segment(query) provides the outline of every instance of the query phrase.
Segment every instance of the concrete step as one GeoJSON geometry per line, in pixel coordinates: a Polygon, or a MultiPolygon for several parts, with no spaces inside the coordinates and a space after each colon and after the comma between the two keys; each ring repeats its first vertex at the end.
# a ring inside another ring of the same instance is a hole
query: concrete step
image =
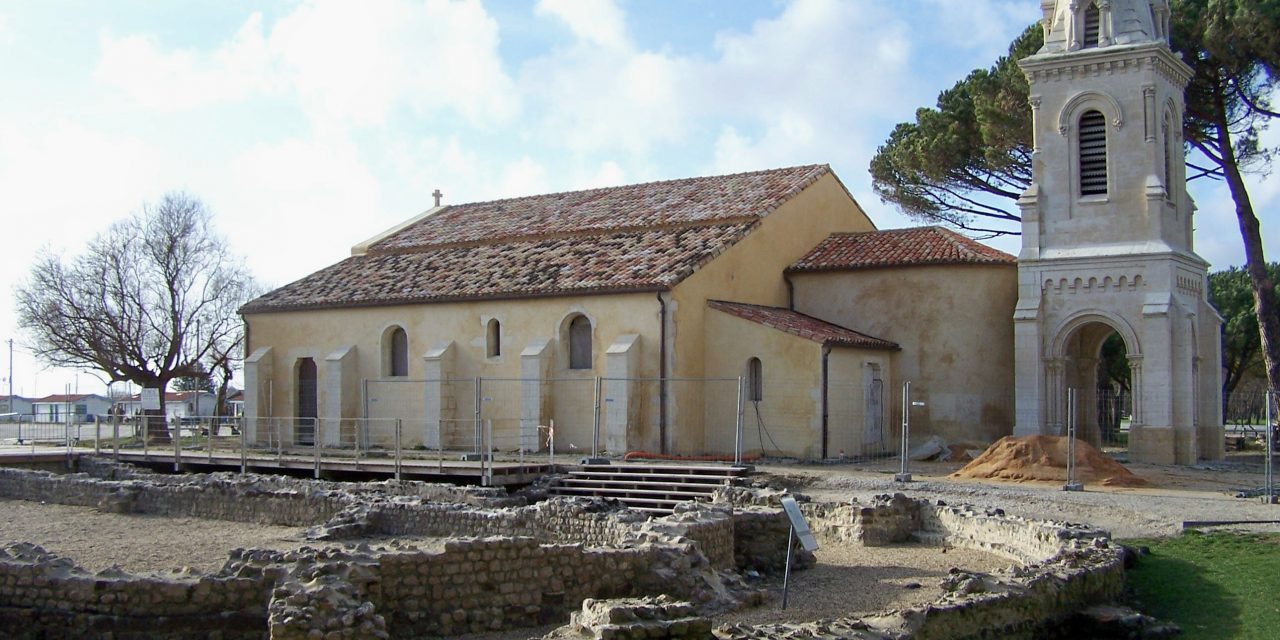
{"type": "Polygon", "coordinates": [[[747,467],[727,465],[691,465],[657,464],[624,462],[618,464],[584,465],[580,467],[583,471],[602,471],[624,473],[644,473],[657,474],[664,473],[678,475],[690,475],[697,476],[702,475],[736,477],[746,476],[751,470],[747,467]]]}
{"type": "Polygon", "coordinates": [[[656,497],[666,497],[678,500],[695,500],[699,498],[709,498],[709,494],[667,489],[634,489],[602,488],[598,486],[557,486],[552,493],[559,495],[597,495],[601,498],[656,497]]]}
{"type": "Polygon", "coordinates": [[[750,468],[725,465],[701,465],[622,463],[612,464],[584,465],[568,473],[567,477],[562,478],[548,491],[553,495],[576,496],[590,496],[615,499],[631,508],[652,513],[669,514],[678,503],[709,498],[720,487],[736,483],[750,472],[750,468]]]}
{"type": "Polygon", "coordinates": [[[708,496],[712,494],[723,485],[717,484],[700,484],[638,480],[610,480],[594,478],[586,478],[568,477],[560,480],[559,486],[595,488],[620,488],[651,489],[674,488],[678,490],[693,492],[699,495],[708,496]]]}

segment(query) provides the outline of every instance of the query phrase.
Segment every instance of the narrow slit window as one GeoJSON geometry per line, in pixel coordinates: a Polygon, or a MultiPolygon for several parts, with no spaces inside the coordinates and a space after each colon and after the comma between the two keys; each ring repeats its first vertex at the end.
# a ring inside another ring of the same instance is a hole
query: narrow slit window
{"type": "Polygon", "coordinates": [[[1084,21],[1083,48],[1094,48],[1098,47],[1100,43],[1101,28],[1101,16],[1099,8],[1095,3],[1091,3],[1084,13],[1084,21]]]}
{"type": "Polygon", "coordinates": [[[763,396],[762,363],[759,358],[753,357],[747,361],[746,382],[746,400],[753,402],[762,402],[763,396]]]}
{"type": "Polygon", "coordinates": [[[569,327],[569,369],[592,369],[592,329],[590,321],[584,316],[580,315],[572,320],[569,327]]]}
{"type": "Polygon", "coordinates": [[[486,353],[487,357],[496,357],[501,355],[501,327],[500,322],[496,319],[490,319],[487,324],[486,353]]]}
{"type": "Polygon", "coordinates": [[[1092,109],[1083,114],[1080,119],[1079,145],[1080,195],[1106,195],[1108,190],[1107,142],[1106,121],[1104,114],[1092,109]]]}

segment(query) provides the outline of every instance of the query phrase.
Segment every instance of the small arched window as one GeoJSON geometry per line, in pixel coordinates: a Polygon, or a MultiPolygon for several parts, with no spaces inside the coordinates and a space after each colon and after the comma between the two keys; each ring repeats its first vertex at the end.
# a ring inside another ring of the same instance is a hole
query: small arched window
{"type": "Polygon", "coordinates": [[[753,357],[748,360],[746,370],[745,387],[746,400],[752,402],[760,402],[763,398],[763,387],[762,364],[761,360],[757,357],[753,357]]]}
{"type": "Polygon", "coordinates": [[[501,355],[501,327],[500,322],[496,319],[492,318],[487,322],[486,329],[486,357],[497,357],[501,355]]]}
{"type": "Polygon", "coordinates": [[[1102,113],[1096,110],[1090,110],[1082,114],[1079,121],[1079,154],[1080,194],[1085,196],[1090,195],[1107,195],[1108,189],[1107,143],[1106,118],[1102,113]]]}
{"type": "Polygon", "coordinates": [[[1091,1],[1084,14],[1084,26],[1082,48],[1095,48],[1100,46],[1101,26],[1101,14],[1098,5],[1091,1]]]}
{"type": "Polygon", "coordinates": [[[592,369],[592,327],[588,318],[583,315],[576,315],[569,324],[568,336],[569,340],[569,369],[592,369]]]}
{"type": "Polygon", "coordinates": [[[408,376],[408,340],[406,331],[400,327],[393,327],[386,335],[384,339],[384,375],[395,377],[408,376]]]}

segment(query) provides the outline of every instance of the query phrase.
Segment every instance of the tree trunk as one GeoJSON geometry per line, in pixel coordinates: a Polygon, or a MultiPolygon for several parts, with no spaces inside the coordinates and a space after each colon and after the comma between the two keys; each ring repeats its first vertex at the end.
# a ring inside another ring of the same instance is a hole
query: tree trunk
{"type": "Polygon", "coordinates": [[[1280,389],[1280,307],[1277,303],[1274,286],[1269,276],[1265,259],[1259,223],[1252,206],[1250,198],[1236,159],[1227,123],[1222,119],[1216,125],[1222,153],[1224,175],[1234,201],[1246,256],[1246,270],[1249,275],[1258,323],[1262,351],[1269,389],[1275,390],[1280,389]]]}
{"type": "Polygon", "coordinates": [[[165,404],[166,389],[167,385],[165,381],[152,381],[144,384],[144,394],[146,389],[158,389],[159,399],[159,409],[143,409],[143,415],[147,442],[151,444],[164,444],[172,442],[167,423],[167,418],[165,404]]]}

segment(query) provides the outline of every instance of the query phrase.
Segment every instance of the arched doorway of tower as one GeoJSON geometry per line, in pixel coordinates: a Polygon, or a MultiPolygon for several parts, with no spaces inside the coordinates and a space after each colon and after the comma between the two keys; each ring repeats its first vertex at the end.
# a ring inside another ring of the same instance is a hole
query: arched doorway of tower
{"type": "Polygon", "coordinates": [[[1058,335],[1048,367],[1050,421],[1055,433],[1064,435],[1073,409],[1078,439],[1112,452],[1127,450],[1131,427],[1138,423],[1139,416],[1135,414],[1141,383],[1138,366],[1142,358],[1135,336],[1123,320],[1098,314],[1085,314],[1064,324],[1058,335]],[[1068,405],[1069,390],[1074,390],[1074,405],[1068,405]]]}

